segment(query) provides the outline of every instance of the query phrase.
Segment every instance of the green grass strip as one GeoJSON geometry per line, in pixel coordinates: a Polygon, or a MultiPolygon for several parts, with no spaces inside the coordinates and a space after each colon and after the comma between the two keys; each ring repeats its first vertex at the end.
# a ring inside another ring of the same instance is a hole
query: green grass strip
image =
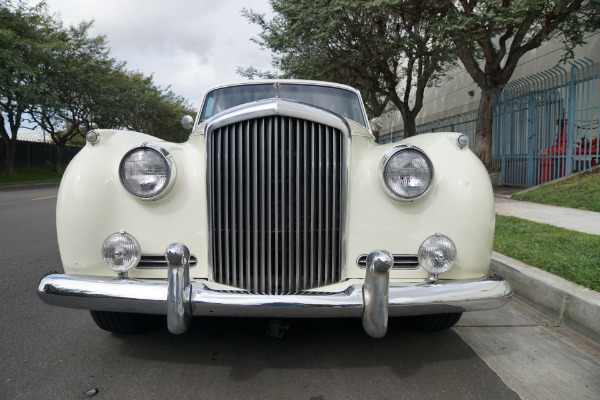
{"type": "Polygon", "coordinates": [[[513,196],[514,199],[572,208],[589,210],[590,211],[600,212],[600,169],[597,169],[592,172],[583,174],[569,179],[541,186],[533,191],[513,196]]]}
{"type": "Polygon", "coordinates": [[[9,185],[55,182],[60,182],[63,173],[57,173],[45,167],[14,167],[15,176],[8,176],[0,174],[0,186],[9,185]]]}
{"type": "Polygon", "coordinates": [[[496,215],[496,230],[494,244],[494,251],[541,269],[585,287],[600,292],[600,235],[594,235],[576,232],[544,224],[536,223],[518,218],[496,215]]]}

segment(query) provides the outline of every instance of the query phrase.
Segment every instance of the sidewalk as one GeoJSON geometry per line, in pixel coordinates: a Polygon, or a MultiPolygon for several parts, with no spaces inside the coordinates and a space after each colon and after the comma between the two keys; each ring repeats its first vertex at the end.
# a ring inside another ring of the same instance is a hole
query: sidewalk
{"type": "Polygon", "coordinates": [[[595,235],[600,235],[600,213],[595,212],[554,206],[510,199],[510,195],[516,192],[516,189],[511,192],[510,188],[501,188],[495,188],[495,205],[496,213],[500,215],[511,216],[551,225],[567,229],[595,235]]]}
{"type": "MultiPolygon", "coordinates": [[[[490,271],[502,275],[509,280],[515,292],[522,298],[532,303],[538,308],[556,319],[560,322],[600,343],[600,293],[581,287],[554,275],[494,252],[492,256],[490,271]]],[[[595,235],[600,235],[600,213],[520,201],[510,199],[510,195],[514,194],[518,189],[500,187],[494,188],[496,213],[500,215],[512,216],[537,222],[595,235]]]]}

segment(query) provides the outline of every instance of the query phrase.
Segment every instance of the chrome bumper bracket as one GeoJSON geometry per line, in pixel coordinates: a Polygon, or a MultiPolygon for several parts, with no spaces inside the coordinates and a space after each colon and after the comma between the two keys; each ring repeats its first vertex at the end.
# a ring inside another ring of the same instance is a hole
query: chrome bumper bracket
{"type": "Polygon", "coordinates": [[[189,274],[189,267],[190,251],[184,244],[171,244],[167,249],[165,253],[165,257],[168,264],[168,282],[167,305],[167,322],[169,331],[174,334],[181,334],[187,331],[190,325],[192,315],[190,298],[191,294],[191,286],[189,274]]]}
{"type": "Polygon", "coordinates": [[[363,289],[363,297],[364,309],[362,317],[363,326],[367,334],[375,338],[380,338],[386,335],[388,323],[389,293],[389,272],[393,264],[393,258],[390,253],[384,250],[376,250],[367,255],[367,267],[363,289]]]}

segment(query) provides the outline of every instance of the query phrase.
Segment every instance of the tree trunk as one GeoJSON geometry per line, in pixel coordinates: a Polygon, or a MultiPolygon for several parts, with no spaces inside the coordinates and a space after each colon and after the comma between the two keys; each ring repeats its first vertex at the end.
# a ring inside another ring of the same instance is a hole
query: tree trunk
{"type": "Polygon", "coordinates": [[[5,156],[4,163],[2,167],[2,174],[11,176],[15,174],[13,170],[13,166],[15,158],[16,148],[16,141],[10,140],[4,140],[5,150],[5,156]]]}
{"type": "Polygon", "coordinates": [[[62,161],[62,157],[64,148],[64,144],[62,145],[57,144],[56,147],[56,157],[55,164],[53,170],[58,173],[62,172],[61,171],[62,161]]]}
{"type": "Polygon", "coordinates": [[[476,132],[476,146],[475,153],[483,163],[487,167],[491,166],[492,160],[492,139],[493,117],[493,97],[489,94],[485,92],[482,92],[480,101],[476,132]]]}
{"type": "Polygon", "coordinates": [[[404,119],[404,138],[408,138],[416,135],[416,125],[415,118],[411,115],[407,115],[404,119]]]}

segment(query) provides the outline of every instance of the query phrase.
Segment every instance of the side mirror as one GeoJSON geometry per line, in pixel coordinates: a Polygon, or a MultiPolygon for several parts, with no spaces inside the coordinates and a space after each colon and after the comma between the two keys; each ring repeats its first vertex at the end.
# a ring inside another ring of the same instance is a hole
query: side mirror
{"type": "Polygon", "coordinates": [[[381,130],[383,126],[380,122],[378,118],[374,118],[370,120],[370,126],[372,131],[379,131],[381,130]]]}
{"type": "Polygon", "coordinates": [[[194,120],[191,116],[187,115],[183,117],[181,121],[182,127],[186,130],[192,129],[192,128],[194,124],[194,120]]]}

